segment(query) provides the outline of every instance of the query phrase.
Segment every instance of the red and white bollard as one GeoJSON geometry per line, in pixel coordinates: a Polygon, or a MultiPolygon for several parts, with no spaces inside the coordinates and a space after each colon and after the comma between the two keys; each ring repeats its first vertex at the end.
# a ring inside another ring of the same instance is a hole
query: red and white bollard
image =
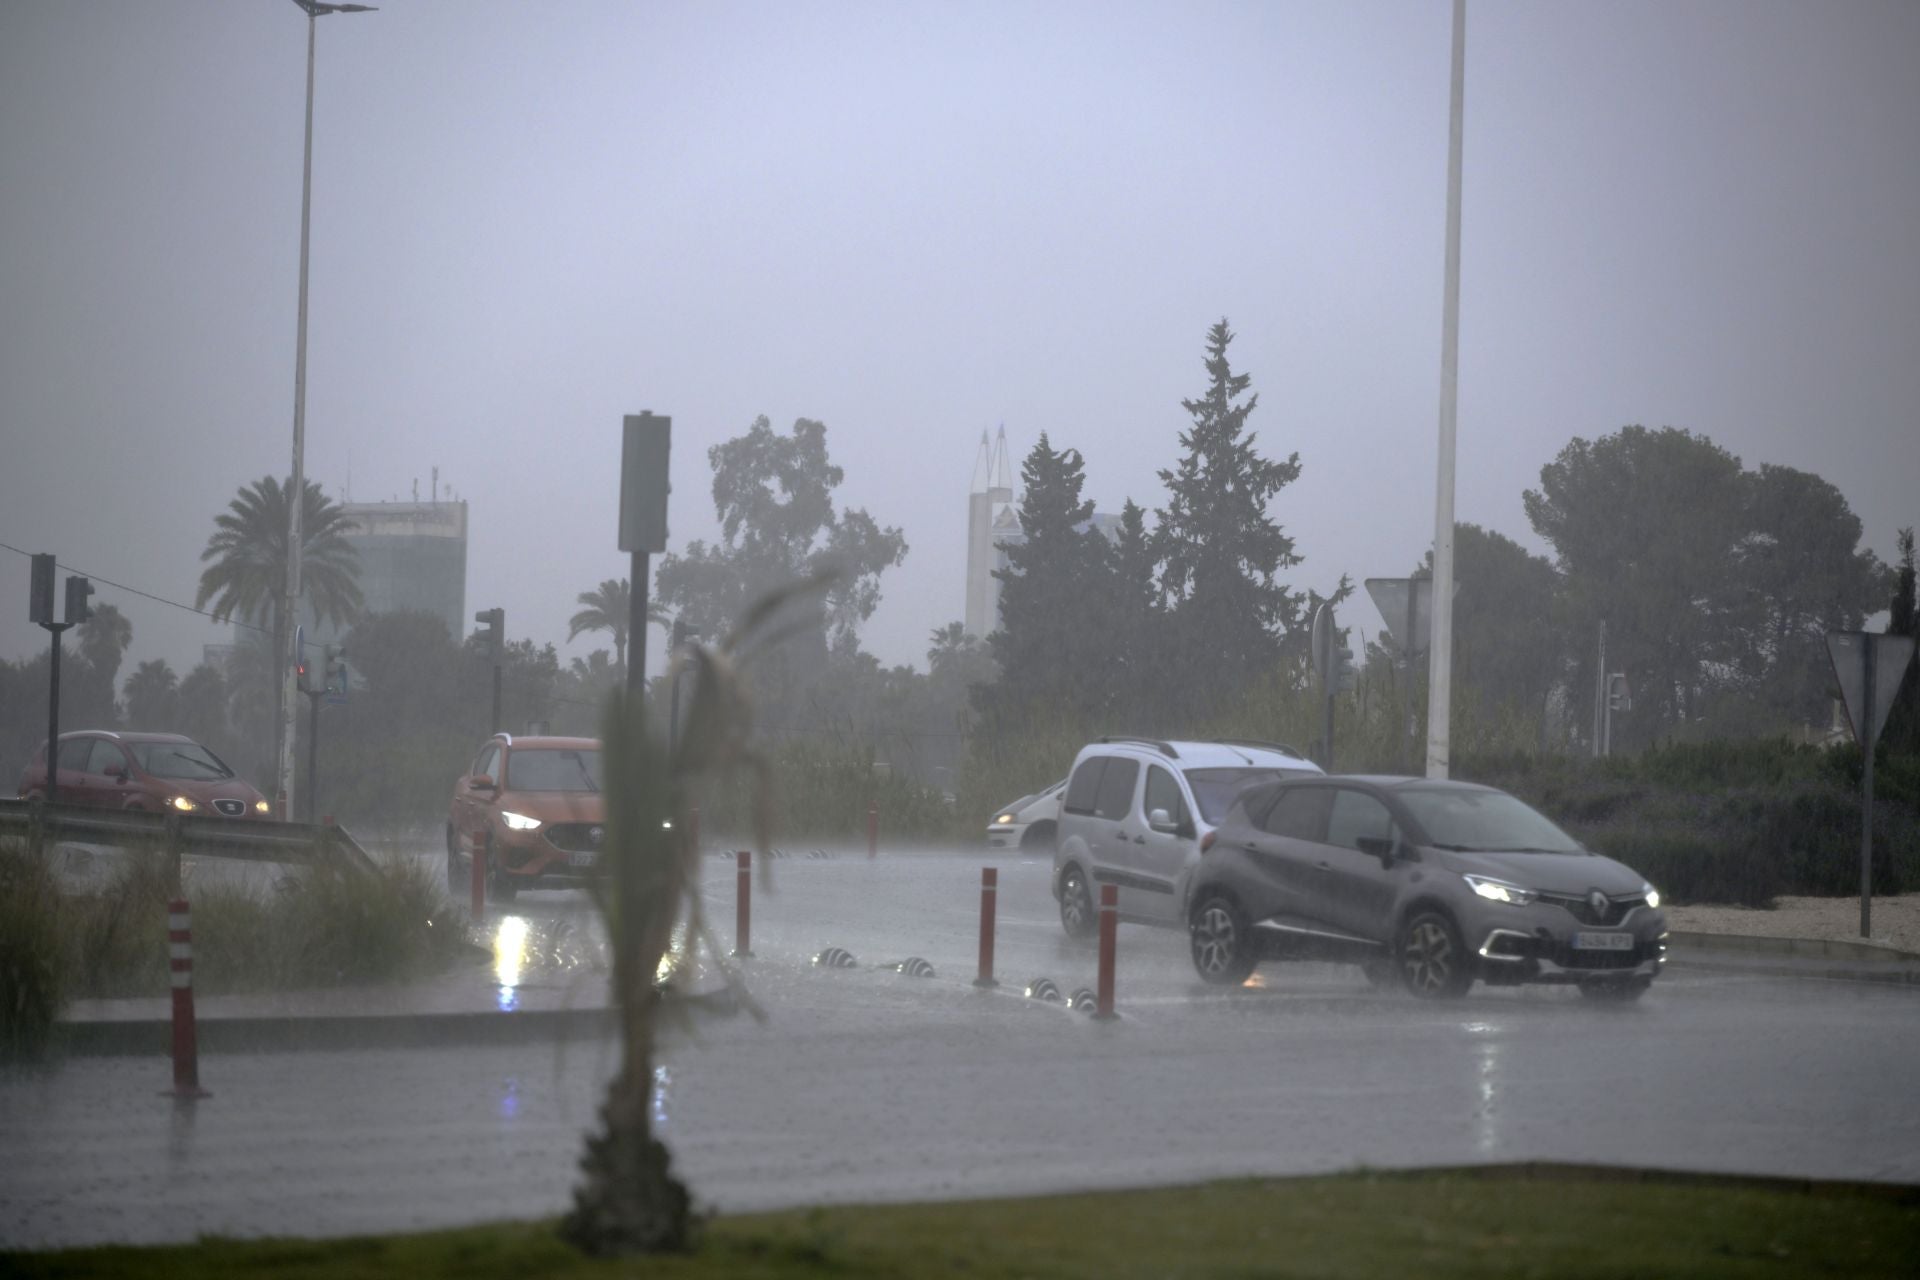
{"type": "Polygon", "coordinates": [[[173,1097],[194,1100],[208,1095],[198,1083],[196,1021],[192,985],[193,974],[189,902],[177,898],[169,903],[168,931],[172,1005],[173,1097]]]}
{"type": "Polygon", "coordinates": [[[750,958],[753,954],[750,949],[751,854],[749,850],[736,851],[736,945],[731,954],[735,957],[750,958]]]}
{"type": "Polygon", "coordinates": [[[1099,952],[1095,1018],[1104,1020],[1116,1018],[1114,1008],[1115,960],[1117,928],[1117,887],[1111,883],[1101,886],[1099,913],[1099,952]]]}
{"type": "Polygon", "coordinates": [[[870,801],[868,813],[868,832],[869,854],[870,859],[877,857],[877,850],[879,823],[879,808],[877,800],[870,801]]]}
{"type": "Polygon", "coordinates": [[[484,920],[486,907],[486,877],[487,873],[486,848],[484,844],[472,849],[470,857],[470,881],[471,899],[470,906],[472,920],[477,924],[484,920]]]}
{"type": "Polygon", "coordinates": [[[997,883],[997,868],[982,868],[978,974],[973,985],[980,988],[991,988],[999,985],[993,976],[997,883]]]}

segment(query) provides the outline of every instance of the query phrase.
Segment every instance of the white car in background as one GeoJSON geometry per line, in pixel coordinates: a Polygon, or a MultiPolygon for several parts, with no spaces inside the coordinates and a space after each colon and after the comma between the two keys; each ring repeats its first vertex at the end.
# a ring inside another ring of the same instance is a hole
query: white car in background
{"type": "Polygon", "coordinates": [[[996,811],[987,828],[987,844],[990,849],[1017,849],[1031,853],[1052,853],[1060,800],[1066,781],[1062,779],[1037,793],[1023,797],[996,811]]]}

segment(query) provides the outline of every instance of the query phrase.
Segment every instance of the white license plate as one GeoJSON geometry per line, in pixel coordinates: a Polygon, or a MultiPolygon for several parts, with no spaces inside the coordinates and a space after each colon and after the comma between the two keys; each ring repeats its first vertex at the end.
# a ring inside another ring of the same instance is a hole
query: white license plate
{"type": "Polygon", "coordinates": [[[593,852],[574,851],[569,853],[569,863],[572,867],[581,868],[589,868],[596,865],[598,855],[593,852]]]}
{"type": "Polygon", "coordinates": [[[1576,932],[1573,939],[1574,949],[1589,950],[1622,951],[1634,949],[1634,936],[1629,932],[1576,932]]]}

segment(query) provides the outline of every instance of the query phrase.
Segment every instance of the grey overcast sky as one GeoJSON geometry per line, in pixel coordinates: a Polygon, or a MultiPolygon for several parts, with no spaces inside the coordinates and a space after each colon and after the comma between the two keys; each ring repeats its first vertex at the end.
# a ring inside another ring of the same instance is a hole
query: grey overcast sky
{"type": "MultiPolygon", "coordinates": [[[[431,467],[472,506],[467,608],[504,605],[511,635],[563,643],[575,594],[626,570],[615,544],[619,418],[643,407],[674,415],[674,542],[715,535],[705,450],[765,415],[824,419],[847,502],[903,529],[911,547],[864,639],[885,661],[923,664],[928,631],[961,615],[966,491],[980,431],[1004,423],[1018,458],[1042,431],[1086,454],[1090,497],[1159,506],[1211,322],[1231,318],[1236,368],[1253,375],[1261,444],[1305,465],[1272,508],[1305,557],[1296,585],[1403,572],[1431,542],[1438,393],[1450,5],[1444,3],[746,5],[388,0],[381,12],[321,19],[315,135],[307,474],[357,501],[426,493],[431,467]]],[[[1534,545],[1520,496],[1567,441],[1637,422],[1702,432],[1743,458],[1815,470],[1841,488],[1883,559],[1920,497],[1920,3],[1475,3],[1468,16],[1458,515],[1534,545]]],[[[243,483],[290,465],[305,19],[288,0],[3,0],[0,15],[0,541],[160,595],[191,601],[212,517],[243,483]]],[[[183,672],[226,628],[104,587],[136,627],[128,664],[163,655],[183,672]]],[[[0,551],[0,657],[35,653],[46,637],[26,622],[27,560],[0,551]]]]}

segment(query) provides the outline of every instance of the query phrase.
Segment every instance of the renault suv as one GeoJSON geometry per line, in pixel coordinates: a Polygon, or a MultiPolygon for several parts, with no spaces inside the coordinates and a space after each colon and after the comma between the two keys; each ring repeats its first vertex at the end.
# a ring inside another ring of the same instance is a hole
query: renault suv
{"type": "Polygon", "coordinates": [[[1187,920],[1195,969],[1209,983],[1241,983],[1264,959],[1305,958],[1358,962],[1378,986],[1396,982],[1418,997],[1459,997],[1478,979],[1490,984],[1569,983],[1595,998],[1634,999],[1646,991],[1663,966],[1667,929],[1658,891],[1632,868],[1586,849],[1544,816],[1502,790],[1463,782],[1399,777],[1341,777],[1282,782],[1245,792],[1210,838],[1194,879],[1187,920]]]}
{"type": "Polygon", "coordinates": [[[1322,774],[1319,768],[1291,746],[1254,741],[1165,741],[1145,738],[1107,737],[1081,748],[1069,776],[1056,819],[1053,886],[1065,932],[1080,939],[1095,930],[1094,886],[1115,885],[1120,917],[1133,921],[1177,928],[1185,924],[1190,879],[1200,860],[1201,842],[1227,814],[1241,789],[1290,777],[1322,774]]]}
{"type": "Polygon", "coordinates": [[[510,901],[521,888],[561,887],[584,882],[595,868],[606,833],[600,742],[586,738],[497,735],[486,741],[454,789],[446,833],[448,885],[457,894],[470,885],[474,854],[483,855],[489,897],[510,901]]]}

